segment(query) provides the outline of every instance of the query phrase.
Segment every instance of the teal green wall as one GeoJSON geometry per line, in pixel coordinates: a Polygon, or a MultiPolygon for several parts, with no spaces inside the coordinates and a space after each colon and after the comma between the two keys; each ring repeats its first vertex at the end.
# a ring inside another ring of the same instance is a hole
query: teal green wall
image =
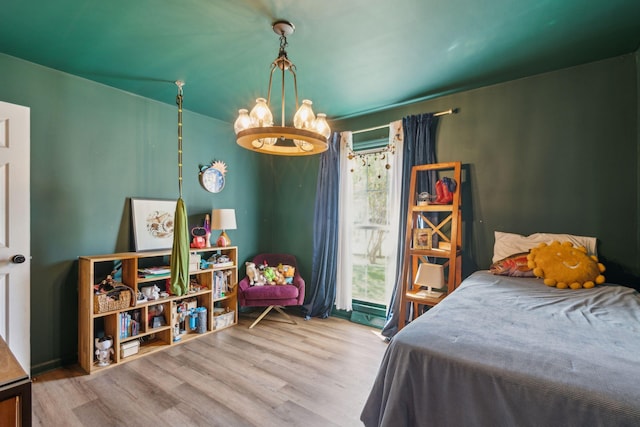
{"type": "MultiPolygon", "coordinates": [[[[497,230],[527,234],[542,231],[597,236],[599,254],[608,269],[606,276],[611,281],[637,285],[640,268],[638,221],[638,141],[638,78],[637,55],[631,54],[607,60],[441,97],[364,116],[331,123],[336,130],[356,130],[386,123],[408,115],[458,108],[458,114],[442,117],[437,136],[437,155],[439,162],[458,160],[464,164],[464,274],[489,267],[494,242],[493,232],[497,230]]],[[[279,206],[289,206],[288,210],[275,220],[273,228],[279,236],[289,229],[304,232],[293,237],[298,248],[312,247],[312,234],[307,223],[312,221],[316,182],[310,176],[305,184],[287,182],[287,171],[274,170],[280,177],[279,198],[274,202],[279,206]]],[[[306,167],[317,173],[317,159],[315,165],[306,167]]],[[[303,259],[304,265],[311,265],[311,258],[303,259]]]]}
{"type": "Polygon", "coordinates": [[[264,232],[260,235],[265,236],[263,250],[267,252],[279,252],[296,254],[299,271],[307,281],[311,281],[313,246],[312,241],[316,186],[319,161],[320,156],[300,156],[296,157],[264,156],[264,161],[261,167],[261,180],[270,193],[266,204],[269,213],[265,217],[265,223],[264,232]]]}
{"type": "MultiPolygon", "coordinates": [[[[0,55],[0,100],[31,107],[31,327],[32,369],[34,373],[77,360],[77,257],[131,250],[131,224],[128,197],[174,199],[178,197],[177,172],[177,108],[174,103],[177,89],[168,75],[167,89],[168,105],[153,101],[4,55],[0,55]]],[[[187,81],[184,90],[184,122],[183,196],[192,225],[201,225],[204,214],[214,208],[236,208],[238,229],[228,232],[234,244],[239,246],[239,256],[242,261],[257,252],[259,226],[262,218],[256,197],[261,188],[258,178],[260,156],[240,148],[235,142],[231,125],[189,111],[189,85],[187,81]],[[228,167],[226,187],[218,194],[207,193],[198,183],[198,166],[215,160],[224,161],[228,167]]]]}

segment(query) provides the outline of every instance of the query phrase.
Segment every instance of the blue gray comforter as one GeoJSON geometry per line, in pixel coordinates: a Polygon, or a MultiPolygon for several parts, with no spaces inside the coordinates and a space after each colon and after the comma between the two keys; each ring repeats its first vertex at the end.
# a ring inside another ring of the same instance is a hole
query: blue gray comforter
{"type": "Polygon", "coordinates": [[[453,294],[410,324],[394,337],[385,354],[377,377],[361,415],[365,426],[640,426],[640,294],[630,288],[605,284],[589,290],[562,290],[545,286],[539,279],[502,277],[481,270],[468,277],[453,294]]]}

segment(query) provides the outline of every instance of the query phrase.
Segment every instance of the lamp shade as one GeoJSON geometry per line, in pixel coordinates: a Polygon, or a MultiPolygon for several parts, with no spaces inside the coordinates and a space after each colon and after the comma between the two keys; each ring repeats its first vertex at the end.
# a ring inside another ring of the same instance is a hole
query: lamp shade
{"type": "Polygon", "coordinates": [[[220,230],[231,230],[237,228],[235,214],[235,209],[212,209],[211,225],[211,229],[220,230]]]}
{"type": "Polygon", "coordinates": [[[226,247],[231,245],[231,241],[225,230],[236,229],[235,209],[212,209],[211,229],[222,230],[222,231],[216,242],[216,246],[221,247],[226,247]]]}
{"type": "Polygon", "coordinates": [[[418,271],[416,275],[414,283],[420,286],[427,286],[429,289],[434,288],[441,288],[445,285],[444,275],[444,271],[443,266],[439,264],[425,263],[421,263],[419,266],[418,271]]]}

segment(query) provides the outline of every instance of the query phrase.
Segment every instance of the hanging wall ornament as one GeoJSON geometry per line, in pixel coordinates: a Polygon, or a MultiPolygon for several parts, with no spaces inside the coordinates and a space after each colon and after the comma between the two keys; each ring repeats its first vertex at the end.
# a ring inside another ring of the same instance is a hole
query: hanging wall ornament
{"type": "Polygon", "coordinates": [[[227,167],[225,163],[221,161],[214,161],[209,165],[201,165],[199,175],[201,185],[208,191],[214,193],[220,192],[224,188],[225,182],[225,176],[227,171],[227,167]]]}
{"type": "MultiPolygon", "coordinates": [[[[351,145],[348,146],[347,156],[349,160],[356,159],[361,162],[363,167],[367,167],[371,166],[372,162],[386,161],[385,168],[388,171],[391,167],[389,160],[389,156],[395,154],[396,146],[396,141],[400,135],[396,134],[390,143],[379,149],[360,151],[362,152],[357,152],[352,149],[351,145]]],[[[381,178],[381,174],[378,174],[377,178],[381,178]]],[[[354,172],[353,167],[350,172],[354,172]]]]}

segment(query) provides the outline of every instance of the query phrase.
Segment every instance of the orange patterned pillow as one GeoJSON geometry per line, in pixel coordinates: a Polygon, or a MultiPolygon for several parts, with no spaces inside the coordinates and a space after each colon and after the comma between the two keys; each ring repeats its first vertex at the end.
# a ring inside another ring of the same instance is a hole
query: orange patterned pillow
{"type": "Polygon", "coordinates": [[[489,270],[492,274],[516,277],[535,277],[533,269],[528,266],[528,260],[527,258],[528,252],[523,252],[521,253],[517,253],[495,262],[490,266],[489,270]]]}

